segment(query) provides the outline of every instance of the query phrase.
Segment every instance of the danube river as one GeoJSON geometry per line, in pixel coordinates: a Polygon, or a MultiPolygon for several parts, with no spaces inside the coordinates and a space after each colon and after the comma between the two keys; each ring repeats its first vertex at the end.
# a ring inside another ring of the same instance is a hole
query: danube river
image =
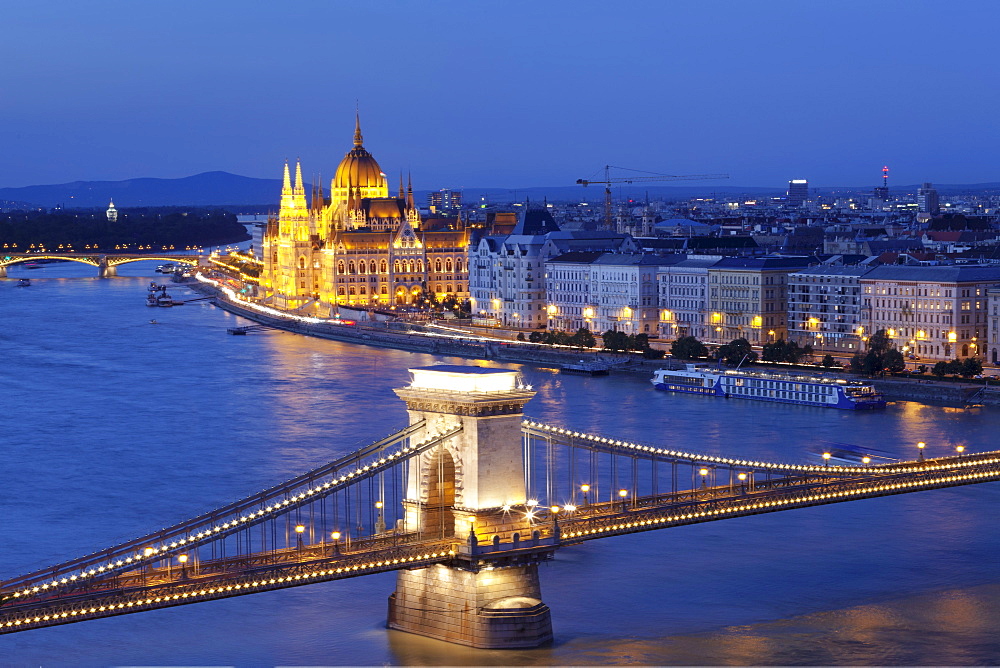
{"type": "MultiPolygon", "coordinates": [[[[556,639],[552,646],[532,651],[474,651],[385,629],[386,604],[395,576],[372,576],[15,634],[0,637],[0,666],[383,664],[1000,664],[1000,484],[991,483],[697,525],[598,541],[560,551],[554,561],[540,567],[544,599],[551,608],[556,639]]],[[[95,551],[248,495],[370,442],[405,423],[405,409],[391,390],[408,382],[407,368],[439,362],[470,364],[474,362],[356,346],[275,331],[228,337],[225,328],[245,322],[203,302],[170,309],[147,309],[144,300],[153,265],[125,265],[119,278],[100,280],[84,265],[58,264],[35,270],[15,269],[0,284],[0,353],[3,363],[0,469],[0,580],[95,551]],[[30,275],[31,287],[15,287],[16,277],[30,275]]],[[[568,377],[526,366],[521,371],[538,391],[525,413],[546,422],[699,452],[797,462],[810,460],[809,445],[817,441],[848,442],[914,458],[918,441],[927,441],[929,455],[997,448],[1000,409],[961,409],[899,402],[873,414],[655,393],[645,377],[620,375],[604,378],[568,377]]],[[[175,299],[195,298],[191,291],[170,286],[175,299]]]]}

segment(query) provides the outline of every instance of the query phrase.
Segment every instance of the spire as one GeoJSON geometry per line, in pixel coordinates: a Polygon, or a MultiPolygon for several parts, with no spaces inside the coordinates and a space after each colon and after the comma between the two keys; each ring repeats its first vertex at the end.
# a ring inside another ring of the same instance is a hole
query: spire
{"type": "Polygon", "coordinates": [[[360,122],[359,114],[360,113],[356,112],[356,126],[354,136],[354,146],[358,148],[362,147],[363,143],[360,122]]]}
{"type": "Polygon", "coordinates": [[[399,196],[398,194],[399,199],[403,199],[405,196],[404,184],[403,179],[402,171],[400,171],[399,182],[399,196]]]}
{"type": "Polygon", "coordinates": [[[326,204],[324,191],[322,183],[322,178],[321,174],[317,178],[317,185],[314,186],[312,203],[315,210],[320,211],[325,208],[326,204]]]}
{"type": "Polygon", "coordinates": [[[295,189],[297,191],[301,191],[304,195],[304,189],[302,173],[301,167],[301,163],[299,158],[297,158],[296,166],[295,189]]]}
{"type": "Polygon", "coordinates": [[[287,159],[286,159],[284,167],[283,181],[282,194],[291,194],[291,183],[290,178],[289,167],[287,159]]]}
{"type": "Polygon", "coordinates": [[[407,201],[407,208],[412,209],[416,208],[414,204],[412,184],[412,175],[408,173],[407,201]]]}

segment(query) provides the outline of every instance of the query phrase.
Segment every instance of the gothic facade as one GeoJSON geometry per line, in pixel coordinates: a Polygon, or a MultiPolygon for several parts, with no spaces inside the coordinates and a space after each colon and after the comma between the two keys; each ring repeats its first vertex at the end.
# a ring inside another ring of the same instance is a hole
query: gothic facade
{"type": "Polygon", "coordinates": [[[440,299],[449,294],[463,300],[468,297],[467,232],[460,218],[438,221],[432,230],[425,227],[414,201],[411,181],[404,190],[401,177],[397,196],[390,196],[387,179],[375,159],[363,146],[360,123],[357,119],[353,146],[336,169],[327,198],[321,185],[313,188],[308,202],[300,163],[296,164],[294,185],[286,162],[279,214],[269,221],[263,239],[261,286],[267,299],[275,308],[308,312],[323,316],[336,314],[338,305],[360,308],[413,304],[427,292],[440,299]]]}

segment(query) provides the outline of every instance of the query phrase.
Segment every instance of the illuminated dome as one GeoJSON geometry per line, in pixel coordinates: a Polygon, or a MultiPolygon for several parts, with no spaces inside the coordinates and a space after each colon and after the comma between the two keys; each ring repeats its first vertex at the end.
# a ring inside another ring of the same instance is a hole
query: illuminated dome
{"type": "Polygon", "coordinates": [[[346,188],[350,187],[366,189],[370,188],[387,189],[387,182],[378,163],[363,146],[359,119],[357,119],[354,140],[354,148],[347,153],[339,165],[332,183],[333,188],[346,188]]]}

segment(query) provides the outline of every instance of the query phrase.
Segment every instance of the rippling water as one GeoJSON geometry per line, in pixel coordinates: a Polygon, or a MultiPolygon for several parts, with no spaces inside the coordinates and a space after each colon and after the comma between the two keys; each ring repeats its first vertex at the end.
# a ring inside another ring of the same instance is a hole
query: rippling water
{"type": "MultiPolygon", "coordinates": [[[[290,664],[998,664],[1000,659],[1000,544],[994,516],[1000,508],[1000,485],[994,483],[724,521],[599,541],[560,551],[555,561],[541,567],[544,598],[552,609],[556,643],[545,649],[509,652],[471,650],[383,629],[394,575],[372,576],[0,637],[0,666],[96,666],[118,664],[231,664],[248,666],[290,664]]],[[[469,361],[354,346],[279,332],[227,336],[238,318],[201,302],[170,309],[147,309],[143,296],[154,265],[127,265],[118,279],[97,280],[89,267],[64,264],[17,272],[0,282],[0,352],[3,362],[0,475],[0,579],[79,556],[222,505],[334,458],[406,424],[405,408],[390,390],[408,383],[408,367],[443,361],[465,364],[469,361]],[[13,286],[20,274],[33,278],[29,289],[13,286]]],[[[810,440],[844,441],[912,457],[916,441],[928,442],[928,454],[996,448],[1000,410],[958,409],[899,402],[882,412],[860,413],[656,393],[644,377],[581,378],[525,366],[522,370],[539,393],[525,411],[532,417],[582,430],[732,456],[804,461],[810,440]]],[[[175,299],[197,296],[171,285],[175,299]]]]}

